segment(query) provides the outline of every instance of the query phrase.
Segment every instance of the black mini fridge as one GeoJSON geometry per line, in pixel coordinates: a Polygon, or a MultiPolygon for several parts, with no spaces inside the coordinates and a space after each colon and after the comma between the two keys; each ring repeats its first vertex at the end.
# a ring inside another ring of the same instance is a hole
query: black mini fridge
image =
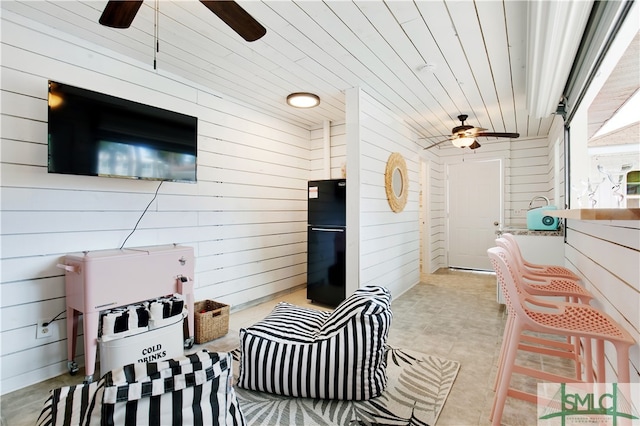
{"type": "Polygon", "coordinates": [[[307,298],[315,302],[335,307],[346,298],[346,179],[333,179],[312,181],[308,181],[308,255],[307,278],[307,298]]]}

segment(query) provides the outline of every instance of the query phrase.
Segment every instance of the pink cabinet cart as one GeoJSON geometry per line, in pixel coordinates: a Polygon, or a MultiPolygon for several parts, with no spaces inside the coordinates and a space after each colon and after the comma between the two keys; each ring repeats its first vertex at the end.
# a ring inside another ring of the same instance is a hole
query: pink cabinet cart
{"type": "Polygon", "coordinates": [[[194,297],[193,293],[194,255],[192,247],[173,245],[164,245],[121,249],[93,251],[65,255],[64,265],[58,265],[65,270],[67,313],[68,366],[71,374],[75,374],[78,369],[75,359],[79,317],[83,315],[86,382],[92,382],[94,373],[97,351],[100,311],[130,304],[175,293],[183,294],[188,313],[189,336],[185,341],[185,348],[193,345],[194,328],[193,315],[194,297]]]}

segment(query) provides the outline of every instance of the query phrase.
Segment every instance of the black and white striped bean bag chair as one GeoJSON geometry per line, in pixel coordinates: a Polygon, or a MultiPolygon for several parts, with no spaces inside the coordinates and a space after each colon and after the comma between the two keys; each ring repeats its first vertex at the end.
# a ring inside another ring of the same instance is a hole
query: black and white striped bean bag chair
{"type": "Polygon", "coordinates": [[[101,426],[114,425],[132,426],[147,425],[198,425],[202,426],[217,425],[233,426],[246,424],[232,386],[232,354],[201,351],[193,354],[159,362],[131,364],[108,372],[97,382],[53,389],[37,421],[37,426],[54,425],[74,426],[79,425],[101,426]]]}
{"type": "Polygon", "coordinates": [[[240,330],[240,340],[241,356],[238,386],[247,389],[297,397],[349,400],[366,400],[380,395],[387,384],[385,348],[392,317],[390,306],[391,295],[388,289],[378,286],[369,286],[358,289],[332,312],[328,312],[296,306],[285,302],[280,302],[267,317],[250,327],[240,330]]]}

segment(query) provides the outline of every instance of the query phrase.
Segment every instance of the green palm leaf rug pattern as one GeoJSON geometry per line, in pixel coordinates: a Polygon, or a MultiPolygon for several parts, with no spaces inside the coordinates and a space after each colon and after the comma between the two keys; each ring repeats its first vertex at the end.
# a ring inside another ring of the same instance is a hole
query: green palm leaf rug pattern
{"type": "MultiPolygon", "coordinates": [[[[384,392],[379,396],[366,401],[347,401],[304,398],[296,398],[248,390],[236,387],[237,397],[242,411],[249,425],[272,425],[276,426],[299,425],[303,426],[318,425],[411,425],[422,426],[435,424],[452,387],[460,367],[458,362],[410,350],[386,347],[388,385],[384,392]]],[[[239,358],[239,350],[235,350],[233,355],[237,366],[239,358]]]]}

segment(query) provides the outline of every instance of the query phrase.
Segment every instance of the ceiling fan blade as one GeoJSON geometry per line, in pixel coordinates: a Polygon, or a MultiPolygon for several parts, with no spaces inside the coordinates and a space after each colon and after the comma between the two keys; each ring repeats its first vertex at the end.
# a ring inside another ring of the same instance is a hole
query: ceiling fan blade
{"type": "Polygon", "coordinates": [[[122,29],[129,28],[143,2],[142,0],[136,1],[117,1],[109,0],[99,20],[99,24],[110,27],[122,29]]]}
{"type": "Polygon", "coordinates": [[[469,145],[469,148],[472,150],[474,150],[482,146],[477,142],[477,139],[473,144],[469,145]]]}
{"type": "Polygon", "coordinates": [[[478,137],[498,137],[513,138],[517,138],[519,137],[519,133],[511,133],[491,132],[482,132],[475,135],[478,137]]]}
{"type": "Polygon", "coordinates": [[[266,29],[238,4],[234,1],[226,0],[200,0],[204,5],[221,19],[238,34],[245,40],[250,42],[257,40],[266,34],[266,29]]]}
{"type": "Polygon", "coordinates": [[[449,140],[451,139],[446,139],[441,141],[440,141],[433,144],[427,147],[423,148],[423,150],[427,150],[435,147],[438,146],[443,143],[451,141],[449,140]]]}

